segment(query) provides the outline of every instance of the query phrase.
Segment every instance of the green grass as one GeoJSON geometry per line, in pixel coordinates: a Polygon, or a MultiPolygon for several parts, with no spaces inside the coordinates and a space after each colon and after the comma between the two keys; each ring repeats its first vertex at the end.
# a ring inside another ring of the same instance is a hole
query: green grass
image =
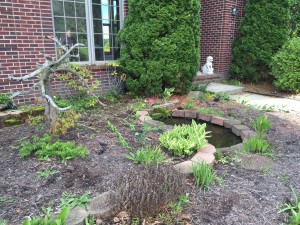
{"type": "Polygon", "coordinates": [[[291,191],[292,189],[294,203],[287,203],[285,204],[285,208],[279,211],[279,213],[287,212],[291,215],[290,216],[289,220],[288,225],[300,225],[300,199],[297,195],[295,191],[291,185],[291,191]]]}
{"type": "Polygon", "coordinates": [[[60,172],[61,171],[55,170],[53,168],[50,168],[40,171],[37,172],[37,178],[38,180],[43,178],[47,178],[51,176],[60,172]]]}
{"type": "Polygon", "coordinates": [[[203,161],[199,163],[193,163],[192,168],[196,186],[202,188],[200,189],[206,190],[210,185],[215,178],[216,176],[214,171],[213,170],[212,166],[207,164],[203,161]]]}
{"type": "Polygon", "coordinates": [[[269,143],[268,140],[263,137],[259,136],[255,136],[250,138],[244,143],[244,147],[247,152],[254,153],[259,153],[266,156],[271,156],[272,154],[271,148],[269,143]]]}
{"type": "Polygon", "coordinates": [[[251,122],[252,125],[254,129],[259,135],[263,135],[267,134],[267,133],[271,127],[271,123],[269,119],[268,119],[266,115],[262,115],[258,117],[257,118],[257,119],[251,122]]]}
{"type": "Polygon", "coordinates": [[[225,115],[224,112],[220,111],[217,111],[213,108],[206,108],[202,107],[198,109],[197,112],[202,114],[211,115],[223,116],[225,115]]]}
{"type": "Polygon", "coordinates": [[[167,162],[167,158],[164,152],[158,147],[152,147],[146,146],[148,147],[140,149],[135,153],[132,152],[125,155],[126,157],[127,158],[133,161],[134,163],[139,164],[144,164],[148,166],[151,165],[157,165],[162,163],[167,162]]]}

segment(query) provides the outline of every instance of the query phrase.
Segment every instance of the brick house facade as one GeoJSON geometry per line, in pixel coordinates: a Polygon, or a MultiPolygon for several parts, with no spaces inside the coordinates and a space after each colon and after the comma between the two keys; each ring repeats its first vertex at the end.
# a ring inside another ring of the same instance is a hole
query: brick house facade
{"type": "MultiPolygon", "coordinates": [[[[29,90],[34,81],[30,80],[20,82],[8,80],[8,75],[19,76],[29,74],[36,68],[36,63],[44,63],[44,58],[38,53],[42,52],[51,55],[56,54],[54,45],[52,41],[41,37],[46,36],[54,36],[54,21],[51,3],[55,0],[1,0],[0,9],[0,92],[6,92],[20,90],[29,90]]],[[[231,53],[231,44],[241,20],[246,0],[217,0],[213,1],[201,0],[201,18],[202,22],[201,33],[201,65],[203,65],[207,56],[211,54],[214,58],[214,64],[215,72],[220,74],[225,78],[227,74],[231,53]],[[232,8],[237,7],[237,15],[232,15],[232,8]]],[[[101,80],[101,91],[105,92],[109,90],[108,80],[109,72],[99,63],[94,63],[87,67],[92,71],[95,78],[101,80]]],[[[27,103],[32,102],[35,97],[35,93],[17,98],[17,103],[27,103]]],[[[60,82],[54,81],[54,90],[59,95],[64,95],[65,86],[60,82]]],[[[123,11],[122,16],[126,16],[128,11],[127,0],[124,0],[122,6],[118,6],[123,11]]],[[[75,0],[80,4],[84,4],[82,0],[75,0]]]]}

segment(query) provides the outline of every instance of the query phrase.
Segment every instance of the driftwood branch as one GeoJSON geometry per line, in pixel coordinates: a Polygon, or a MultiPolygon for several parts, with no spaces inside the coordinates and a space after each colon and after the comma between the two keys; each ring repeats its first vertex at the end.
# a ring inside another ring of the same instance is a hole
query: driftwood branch
{"type": "Polygon", "coordinates": [[[64,55],[61,56],[61,58],[58,58],[60,59],[56,61],[55,64],[59,64],[63,62],[64,60],[70,56],[70,54],[75,48],[79,47],[83,47],[86,45],[78,43],[74,45],[70,48],[70,49],[66,51],[64,55]]]}
{"type": "Polygon", "coordinates": [[[65,52],[67,52],[68,48],[64,45],[62,45],[62,44],[58,39],[57,37],[44,36],[44,38],[46,38],[51,40],[55,42],[58,46],[60,48],[65,52]]]}
{"type": "Polygon", "coordinates": [[[48,59],[46,62],[42,64],[40,68],[39,68],[33,72],[27,75],[19,77],[15,77],[11,75],[8,76],[9,80],[20,81],[28,80],[29,79],[36,76],[40,73],[45,69],[48,67],[52,66],[54,63],[52,61],[48,61],[48,59]]]}
{"type": "Polygon", "coordinates": [[[37,86],[38,87],[40,84],[40,82],[39,82],[37,83],[36,83],[32,86],[30,90],[26,91],[19,91],[14,93],[9,97],[12,99],[18,96],[23,95],[29,94],[33,92],[37,86]]]}
{"type": "Polygon", "coordinates": [[[74,75],[78,77],[81,81],[83,85],[84,86],[89,90],[89,94],[96,98],[98,100],[99,104],[103,106],[107,106],[107,105],[100,101],[98,97],[94,94],[92,92],[90,87],[87,82],[85,82],[83,77],[80,74],[73,70],[69,68],[65,67],[61,68],[59,68],[54,71],[57,72],[69,72],[74,75]]]}
{"type": "Polygon", "coordinates": [[[48,102],[55,108],[60,111],[65,111],[71,108],[71,106],[63,108],[58,107],[51,97],[50,96],[45,94],[45,87],[43,82],[41,82],[40,89],[42,96],[47,99],[48,102]]]}

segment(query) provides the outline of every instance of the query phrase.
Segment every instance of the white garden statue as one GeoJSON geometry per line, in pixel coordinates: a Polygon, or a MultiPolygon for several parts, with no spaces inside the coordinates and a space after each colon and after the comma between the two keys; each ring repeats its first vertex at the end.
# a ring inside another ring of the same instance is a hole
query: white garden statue
{"type": "Polygon", "coordinates": [[[206,64],[202,67],[202,73],[205,74],[213,74],[214,69],[213,68],[212,66],[213,58],[212,56],[208,56],[206,60],[206,64]]]}

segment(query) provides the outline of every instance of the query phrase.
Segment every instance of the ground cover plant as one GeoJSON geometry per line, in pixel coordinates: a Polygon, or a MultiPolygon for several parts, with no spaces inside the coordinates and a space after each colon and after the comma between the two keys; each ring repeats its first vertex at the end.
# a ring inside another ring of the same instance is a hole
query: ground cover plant
{"type": "MultiPolygon", "coordinates": [[[[83,158],[77,157],[62,163],[60,157],[40,160],[36,157],[21,158],[16,148],[20,143],[30,141],[32,136],[42,137],[46,131],[43,121],[38,125],[22,125],[0,129],[0,218],[13,225],[21,224],[27,216],[40,216],[44,219],[42,208],[47,208],[50,204],[55,214],[60,213],[60,200],[65,192],[78,198],[86,193],[91,193],[90,198],[96,193],[101,193],[119,187],[123,190],[128,190],[124,202],[131,203],[134,207],[136,202],[141,203],[140,199],[144,197],[147,203],[147,193],[156,192],[160,187],[159,196],[172,195],[164,204],[159,199],[159,208],[151,218],[146,216],[139,216],[141,207],[135,209],[139,212],[134,216],[128,212],[130,224],[148,223],[181,224],[250,224],[264,224],[267,220],[271,224],[281,224],[285,222],[285,218],[291,215],[289,209],[283,213],[277,213],[286,207],[281,205],[290,202],[295,207],[294,200],[286,201],[291,198],[290,184],[294,187],[295,193],[299,193],[299,151],[300,115],[296,113],[274,112],[266,112],[267,117],[272,123],[272,128],[267,132],[266,137],[274,150],[272,158],[267,158],[275,164],[271,169],[259,169],[255,171],[244,167],[244,155],[239,155],[240,159],[234,157],[235,152],[227,149],[214,166],[214,171],[223,181],[222,185],[218,185],[219,181],[213,182],[204,192],[195,186],[195,179],[190,176],[178,179],[177,174],[173,175],[173,166],[170,170],[159,164],[162,168],[155,172],[148,172],[149,167],[157,167],[156,163],[151,166],[136,164],[124,156],[130,152],[134,153],[138,150],[149,146],[154,147],[160,145],[159,136],[163,131],[153,130],[143,133],[144,126],[140,124],[130,106],[139,103],[148,105],[148,99],[132,99],[125,95],[106,108],[97,108],[83,111],[78,123],[64,134],[54,135],[53,142],[58,141],[65,142],[72,141],[78,145],[83,144],[90,152],[83,158]],[[107,120],[112,124],[133,150],[123,147],[116,133],[108,129],[107,120]],[[37,180],[37,172],[47,173],[51,168],[60,172],[37,180]],[[106,143],[105,151],[100,151],[100,140],[106,143]],[[182,194],[188,197],[188,202],[180,201],[182,194]],[[128,180],[132,180],[130,187],[138,186],[138,188],[130,188],[126,186],[128,180]],[[168,180],[175,185],[166,185],[168,180]],[[143,136],[140,141],[137,133],[143,136]]],[[[261,111],[229,101],[222,101],[216,102],[211,99],[197,100],[197,108],[211,108],[215,111],[223,111],[225,117],[232,115],[238,120],[249,127],[259,116],[264,115],[261,111]]],[[[155,208],[157,196],[150,194],[148,203],[143,204],[143,215],[148,214],[147,205],[155,208]]],[[[179,157],[174,157],[163,149],[170,159],[168,167],[186,160],[179,157]]],[[[171,96],[171,100],[180,99],[183,106],[189,96],[171,96]]],[[[105,222],[112,224],[115,217],[123,219],[117,214],[105,222]]],[[[261,154],[254,154],[250,158],[260,159],[261,154]]],[[[93,224],[94,220],[90,217],[87,222],[93,224]]],[[[125,209],[129,209],[131,204],[123,205],[125,209]]]]}

